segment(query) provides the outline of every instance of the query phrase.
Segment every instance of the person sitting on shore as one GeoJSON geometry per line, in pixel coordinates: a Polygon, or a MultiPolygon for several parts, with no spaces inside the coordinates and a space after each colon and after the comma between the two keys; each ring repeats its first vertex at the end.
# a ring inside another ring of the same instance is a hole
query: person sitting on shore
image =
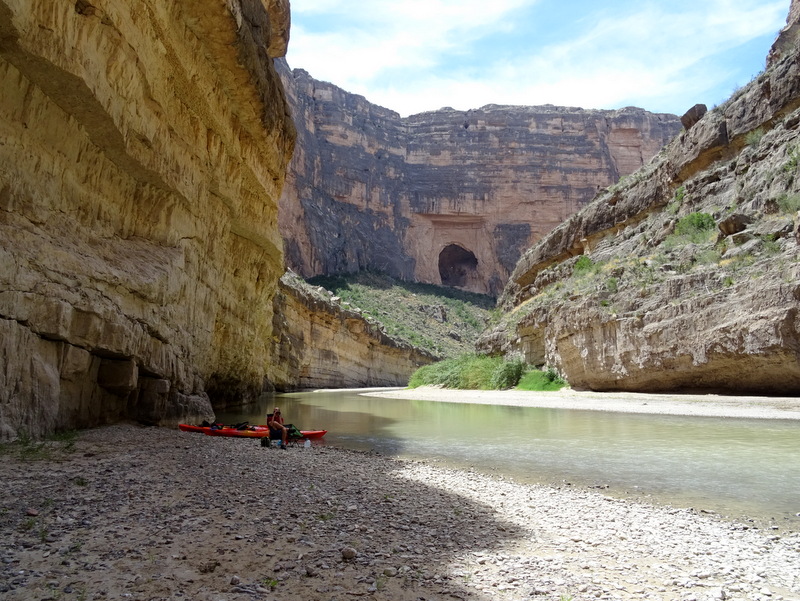
{"type": "Polygon", "coordinates": [[[270,430],[270,440],[281,440],[281,448],[287,449],[288,432],[288,428],[284,425],[284,421],[279,407],[275,407],[272,414],[267,415],[267,424],[270,430]]]}

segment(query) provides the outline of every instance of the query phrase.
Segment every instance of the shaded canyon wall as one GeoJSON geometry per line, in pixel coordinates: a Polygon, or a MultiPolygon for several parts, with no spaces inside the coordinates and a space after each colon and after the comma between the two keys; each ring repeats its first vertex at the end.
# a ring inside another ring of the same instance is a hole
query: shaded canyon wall
{"type": "Polygon", "coordinates": [[[69,2],[0,0],[0,249],[0,440],[25,432],[35,436],[58,429],[85,427],[124,418],[163,423],[212,414],[207,392],[224,396],[259,392],[269,374],[274,296],[284,267],[277,204],[294,141],[294,129],[272,59],[286,51],[289,17],[287,0],[195,0],[191,2],[84,0],[69,2]]]}
{"type": "Polygon", "coordinates": [[[273,349],[274,362],[271,376],[274,386],[281,391],[303,389],[385,386],[405,386],[411,373],[420,367],[434,361],[435,357],[406,343],[390,338],[376,321],[366,319],[358,309],[330,298],[326,291],[310,286],[293,274],[287,273],[280,280],[278,293],[275,298],[273,349]]]}
{"type": "Polygon", "coordinates": [[[681,129],[677,117],[628,108],[611,112],[551,106],[532,107],[488,106],[467,112],[444,109],[405,118],[330,84],[315,80],[302,70],[290,71],[283,60],[279,63],[298,130],[298,141],[281,202],[280,225],[286,244],[287,264],[305,277],[370,269],[408,280],[457,286],[472,291],[498,295],[523,251],[591,199],[599,189],[638,169],[681,129]]]}

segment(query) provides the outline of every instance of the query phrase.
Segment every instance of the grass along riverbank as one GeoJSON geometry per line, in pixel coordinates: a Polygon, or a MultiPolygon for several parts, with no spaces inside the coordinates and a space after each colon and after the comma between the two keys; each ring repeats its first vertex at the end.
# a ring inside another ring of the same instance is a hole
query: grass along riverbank
{"type": "Polygon", "coordinates": [[[419,368],[410,377],[408,387],[413,389],[422,386],[431,386],[462,390],[503,390],[513,388],[530,391],[552,391],[562,389],[568,384],[552,369],[542,371],[526,364],[518,359],[506,360],[501,357],[493,357],[471,353],[445,360],[419,368]]]}

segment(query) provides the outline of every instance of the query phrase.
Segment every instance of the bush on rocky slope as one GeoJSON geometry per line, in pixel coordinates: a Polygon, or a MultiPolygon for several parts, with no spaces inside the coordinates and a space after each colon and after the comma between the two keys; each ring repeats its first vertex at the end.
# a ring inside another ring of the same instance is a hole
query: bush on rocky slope
{"type": "Polygon", "coordinates": [[[405,341],[443,358],[456,356],[473,350],[474,344],[488,322],[496,300],[489,296],[467,292],[452,288],[400,281],[383,274],[371,272],[361,272],[356,274],[329,276],[318,276],[308,280],[308,284],[317,287],[317,292],[325,294],[343,304],[360,309],[365,317],[376,320],[383,325],[388,335],[405,341]]]}

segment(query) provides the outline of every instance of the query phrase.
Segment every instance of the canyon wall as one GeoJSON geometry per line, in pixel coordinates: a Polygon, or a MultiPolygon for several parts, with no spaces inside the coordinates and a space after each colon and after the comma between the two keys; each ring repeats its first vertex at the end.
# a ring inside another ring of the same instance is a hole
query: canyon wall
{"type": "Polygon", "coordinates": [[[0,231],[0,439],[7,440],[25,432],[33,437],[58,429],[85,427],[125,418],[162,423],[212,415],[208,392],[223,398],[261,391],[268,373],[272,349],[273,298],[284,269],[277,204],[294,141],[294,128],[272,59],[286,51],[289,17],[287,0],[195,0],[188,2],[85,0],[69,2],[0,0],[0,231]]]}
{"type": "Polygon", "coordinates": [[[767,61],[768,66],[771,66],[786,56],[791,54],[796,51],[798,43],[800,39],[800,2],[797,0],[792,0],[790,7],[786,25],[779,33],[769,53],[767,61]]]}
{"type": "Polygon", "coordinates": [[[517,264],[501,299],[506,312],[502,324],[483,335],[478,347],[485,352],[524,356],[529,362],[556,367],[576,389],[644,391],[693,391],[797,395],[800,391],[800,181],[800,60],[796,32],[800,3],[794,1],[788,23],[771,52],[767,70],[721,105],[694,122],[649,164],[619,185],[610,187],[526,252],[517,264]]]}
{"type": "Polygon", "coordinates": [[[281,201],[280,224],[285,243],[287,265],[305,277],[374,269],[402,279],[461,287],[467,290],[498,295],[522,252],[586,203],[601,189],[638,169],[681,129],[676,116],[650,113],[633,107],[610,112],[551,106],[530,107],[489,105],[469,112],[443,109],[406,118],[328,83],[317,81],[301,70],[290,71],[284,61],[278,61],[298,130],[298,140],[281,201]]]}
{"type": "Polygon", "coordinates": [[[358,309],[341,302],[322,289],[310,286],[297,276],[289,272],[281,278],[278,293],[275,298],[273,349],[274,364],[271,373],[273,385],[281,391],[301,389],[388,386],[407,386],[409,375],[422,366],[433,362],[435,357],[406,343],[391,339],[376,321],[365,318],[358,309]]]}

